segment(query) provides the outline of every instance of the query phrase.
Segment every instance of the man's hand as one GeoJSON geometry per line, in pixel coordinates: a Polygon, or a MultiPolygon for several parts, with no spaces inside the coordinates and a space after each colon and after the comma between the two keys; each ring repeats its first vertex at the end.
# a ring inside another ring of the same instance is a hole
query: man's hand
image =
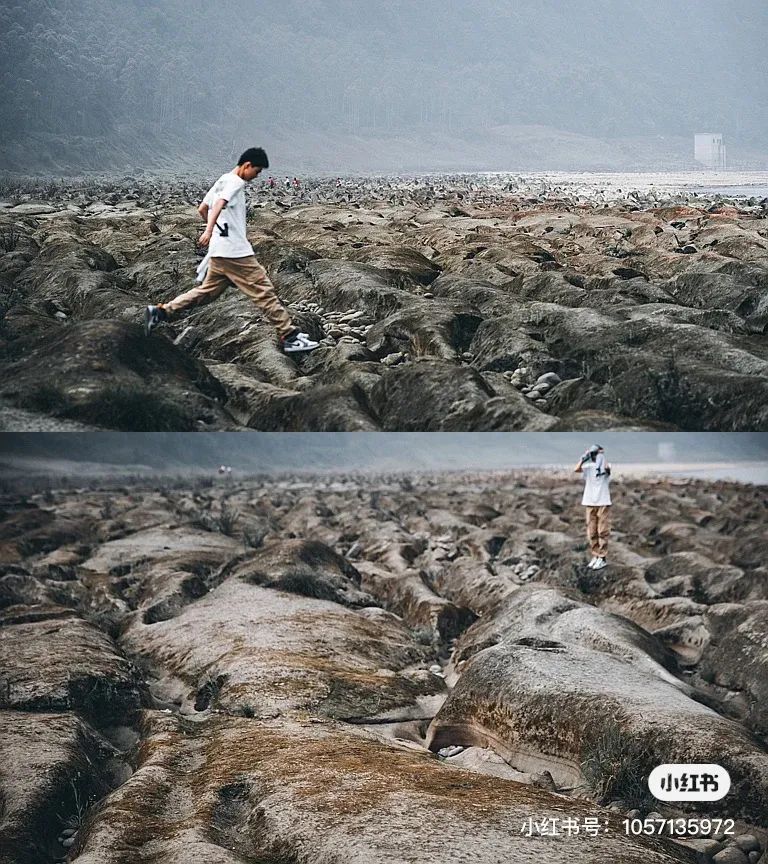
{"type": "Polygon", "coordinates": [[[206,247],[209,245],[212,235],[212,231],[206,229],[200,236],[197,243],[201,246],[206,247]]]}

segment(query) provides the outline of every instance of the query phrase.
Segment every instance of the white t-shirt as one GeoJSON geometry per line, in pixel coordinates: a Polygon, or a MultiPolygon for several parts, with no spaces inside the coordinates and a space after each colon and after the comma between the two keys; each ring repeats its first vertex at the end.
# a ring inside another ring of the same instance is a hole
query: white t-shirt
{"type": "Polygon", "coordinates": [[[221,197],[228,202],[221,212],[213,229],[212,237],[208,249],[211,257],[240,258],[253,255],[254,251],[246,236],[246,215],[245,182],[232,171],[222,175],[207,192],[203,200],[211,209],[221,197]]]}
{"type": "Polygon", "coordinates": [[[589,461],[583,464],[582,469],[585,479],[585,483],[582,504],[586,506],[604,506],[611,505],[610,488],[610,475],[605,472],[606,464],[603,457],[599,456],[596,462],[589,461]],[[597,471],[601,472],[599,477],[597,471]]]}

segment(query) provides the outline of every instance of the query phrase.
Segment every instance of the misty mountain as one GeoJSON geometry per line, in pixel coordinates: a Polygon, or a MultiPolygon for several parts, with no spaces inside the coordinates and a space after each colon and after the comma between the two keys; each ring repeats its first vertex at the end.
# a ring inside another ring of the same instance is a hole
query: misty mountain
{"type": "Polygon", "coordinates": [[[197,468],[208,470],[225,463],[240,471],[327,470],[369,470],[492,469],[534,464],[570,464],[593,442],[605,447],[610,458],[618,462],[653,462],[661,459],[684,462],[718,462],[768,459],[768,434],[754,433],[519,433],[218,433],[91,433],[74,435],[66,433],[0,435],[0,464],[8,471],[33,460],[45,464],[86,462],[110,465],[142,465],[166,472],[197,468]]]}
{"type": "MultiPolygon", "coordinates": [[[[466,162],[474,167],[473,142],[482,148],[501,129],[539,128],[538,151],[542,167],[575,167],[543,143],[561,134],[602,142],[634,140],[629,148],[608,149],[603,160],[642,162],[643,147],[679,158],[681,145],[697,131],[724,131],[733,154],[755,148],[764,154],[768,131],[768,70],[763,53],[768,33],[768,16],[763,0],[634,3],[629,0],[420,0],[220,0],[216,5],[198,0],[8,0],[0,6],[0,79],[2,83],[0,166],[20,170],[88,165],[106,170],[133,165],[182,167],[193,161],[226,161],[252,142],[291,141],[290,160],[322,170],[345,170],[332,148],[375,140],[369,168],[376,171],[379,154],[394,168],[386,141],[423,141],[422,168],[440,156],[440,141],[466,140],[466,162]]],[[[515,151],[516,134],[509,137],[506,168],[524,168],[515,151]]],[[[590,152],[584,141],[573,140],[578,152],[590,152]]],[[[456,153],[448,167],[461,167],[461,153],[456,153]]],[[[496,147],[486,158],[501,158],[503,151],[496,147]]],[[[419,143],[406,161],[418,161],[419,143]]]]}

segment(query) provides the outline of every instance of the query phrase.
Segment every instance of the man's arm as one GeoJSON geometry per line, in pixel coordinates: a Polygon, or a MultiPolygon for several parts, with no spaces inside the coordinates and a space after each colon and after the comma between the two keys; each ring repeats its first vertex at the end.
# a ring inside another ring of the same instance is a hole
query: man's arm
{"type": "Polygon", "coordinates": [[[207,246],[212,236],[214,226],[221,212],[228,203],[226,199],[220,198],[215,203],[208,211],[207,222],[206,228],[204,232],[200,237],[198,242],[203,246],[207,246]]]}
{"type": "Polygon", "coordinates": [[[582,473],[583,458],[582,460],[581,458],[574,469],[574,473],[582,473]]]}
{"type": "Polygon", "coordinates": [[[208,205],[204,200],[197,209],[202,219],[207,223],[207,220],[209,209],[208,205]]]}

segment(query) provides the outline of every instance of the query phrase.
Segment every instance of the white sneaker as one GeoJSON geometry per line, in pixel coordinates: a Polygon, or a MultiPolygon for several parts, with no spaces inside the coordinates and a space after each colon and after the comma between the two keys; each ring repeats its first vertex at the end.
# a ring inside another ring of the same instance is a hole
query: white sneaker
{"type": "Polygon", "coordinates": [[[586,566],[587,566],[588,569],[593,569],[595,565],[598,560],[597,556],[593,556],[586,566]]]}
{"type": "Polygon", "coordinates": [[[607,562],[605,558],[597,558],[596,562],[591,569],[595,570],[599,570],[604,568],[607,566],[607,562]]]}
{"type": "Polygon", "coordinates": [[[313,350],[319,347],[319,343],[311,340],[307,333],[299,332],[290,338],[282,340],[283,349],[285,353],[305,352],[313,350]]]}

